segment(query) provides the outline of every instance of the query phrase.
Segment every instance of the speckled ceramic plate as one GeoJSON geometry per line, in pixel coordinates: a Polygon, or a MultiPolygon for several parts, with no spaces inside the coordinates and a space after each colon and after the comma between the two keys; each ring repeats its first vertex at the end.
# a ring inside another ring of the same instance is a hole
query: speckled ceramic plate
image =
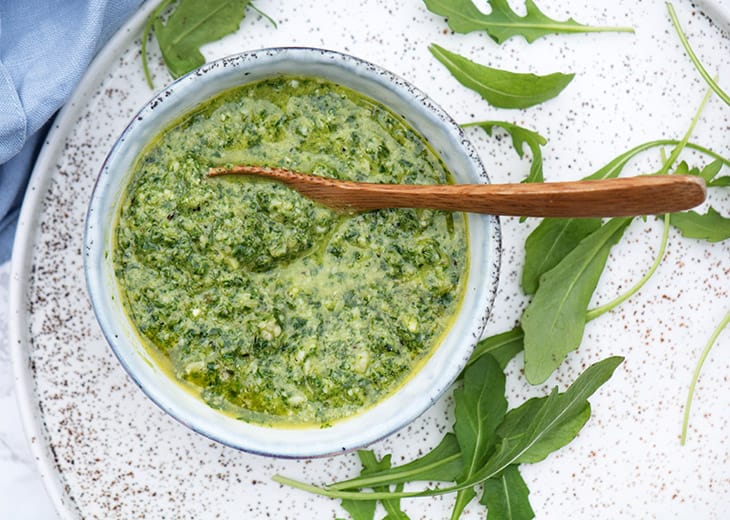
{"type": "MultiPolygon", "coordinates": [[[[269,479],[275,472],[317,483],[348,477],[358,471],[355,455],[305,461],[271,459],[235,451],[196,435],[161,412],[130,381],[109,350],[94,319],[84,287],[81,250],[85,211],[101,162],[128,119],[151,95],[141,74],[139,39],[145,12],[141,12],[105,48],[58,119],[36,167],[22,213],[13,260],[10,327],[17,388],[28,437],[53,500],[63,518],[332,518],[345,515],[337,502],[280,487],[269,479]]],[[[418,0],[403,2],[368,1],[331,3],[304,1],[258,4],[280,23],[277,30],[252,13],[238,33],[204,49],[210,58],[261,47],[297,45],[331,48],[377,63],[420,87],[459,121],[506,120],[536,129],[549,140],[543,151],[547,179],[575,179],[589,174],[629,147],[654,139],[681,137],[706,90],[673,34],[663,2],[541,2],[550,16],[598,25],[632,25],[637,33],[551,36],[530,44],[517,37],[499,47],[484,34],[455,35],[418,0]],[[558,98],[530,110],[495,110],[459,84],[427,52],[430,41],[492,66],[536,73],[576,72],[575,79],[558,98]]],[[[725,518],[730,508],[730,370],[730,332],[722,334],[698,385],[688,444],[679,446],[680,423],[692,369],[711,332],[730,306],[730,243],[710,244],[684,239],[672,230],[667,255],[654,278],[635,298],[588,325],[581,349],[571,355],[547,384],[534,389],[523,381],[519,356],[508,368],[509,401],[514,405],[555,385],[566,387],[586,365],[612,354],[627,357],[613,378],[592,398],[593,416],[576,441],[541,463],[522,467],[537,518],[725,518]]],[[[727,89],[730,73],[729,4],[677,2],[676,9],[698,54],[727,89]]],[[[606,302],[641,278],[659,245],[661,226],[652,218],[633,222],[621,244],[614,249],[592,304],[606,302]]],[[[523,240],[536,222],[502,218],[505,252],[496,309],[487,328],[491,334],[513,327],[527,301],[519,289],[523,240]]],[[[448,396],[412,424],[372,447],[380,454],[394,452],[394,462],[404,462],[435,444],[454,419],[448,396]]],[[[521,181],[529,165],[517,159],[507,139],[490,139],[473,129],[469,132],[494,182],[521,181]]],[[[728,156],[729,108],[712,98],[692,139],[728,156]]],[[[451,497],[406,502],[411,518],[447,518],[451,497]]],[[[626,174],[635,174],[656,167],[659,153],[650,153],[631,164],[626,174]]],[[[712,203],[727,215],[730,209],[727,191],[713,195],[712,203]]],[[[463,518],[483,518],[483,508],[471,505],[463,518]]],[[[168,81],[162,66],[155,62],[158,85],[168,81]]]]}

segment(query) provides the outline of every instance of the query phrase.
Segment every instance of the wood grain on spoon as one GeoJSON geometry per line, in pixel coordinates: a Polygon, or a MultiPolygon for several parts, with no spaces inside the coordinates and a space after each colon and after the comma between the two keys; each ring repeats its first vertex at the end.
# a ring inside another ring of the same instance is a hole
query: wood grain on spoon
{"type": "Polygon", "coordinates": [[[309,198],[332,208],[360,211],[388,208],[423,208],[511,216],[546,217],[602,217],[652,215],[689,209],[702,203],[706,197],[706,187],[703,178],[686,175],[670,175],[562,182],[510,184],[407,185],[401,184],[384,184],[344,181],[295,172],[283,169],[252,166],[235,166],[231,168],[212,168],[208,173],[209,177],[235,174],[263,177],[283,183],[309,198]]]}

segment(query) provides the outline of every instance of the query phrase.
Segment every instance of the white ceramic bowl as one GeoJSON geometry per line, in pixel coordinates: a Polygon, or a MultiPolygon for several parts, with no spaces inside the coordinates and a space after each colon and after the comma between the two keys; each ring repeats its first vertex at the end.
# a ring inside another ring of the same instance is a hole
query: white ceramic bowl
{"type": "Polygon", "coordinates": [[[146,144],[173,121],[216,94],[236,86],[279,75],[313,76],[339,83],[374,99],[401,115],[428,140],[460,183],[489,182],[477,155],[457,124],[425,95],[402,79],[374,65],[341,53],[311,48],[278,48],[249,52],[215,61],[179,79],[146,104],[130,123],[113,147],[101,170],[88,211],[85,234],[85,270],[88,289],[97,319],[108,342],[124,368],[149,398],[166,412],[193,430],[221,443],[249,452],[282,457],[310,457],[338,453],[367,445],[394,432],[419,416],[441,396],[462,370],[482,332],[494,300],[498,280],[501,244],[498,218],[490,216],[468,215],[470,263],[464,299],[457,317],[450,330],[423,368],[395,393],[370,409],[325,428],[291,429],[260,426],[237,420],[216,411],[181,387],[153,363],[122,306],[112,264],[112,240],[115,217],[136,158],[146,144]]]}

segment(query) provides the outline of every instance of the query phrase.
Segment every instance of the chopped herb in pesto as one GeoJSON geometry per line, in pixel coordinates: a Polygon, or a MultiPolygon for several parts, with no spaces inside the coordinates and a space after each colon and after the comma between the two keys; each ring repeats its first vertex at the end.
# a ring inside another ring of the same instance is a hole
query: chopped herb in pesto
{"type": "Polygon", "coordinates": [[[283,77],[243,86],[216,97],[166,129],[139,157],[118,218],[114,253],[115,271],[129,315],[150,349],[178,380],[195,389],[208,404],[247,420],[270,423],[323,424],[359,412],[396,390],[428,355],[459,307],[467,258],[466,226],[464,216],[428,210],[388,210],[346,215],[321,207],[282,185],[239,177],[206,178],[209,167],[234,164],[277,166],[331,177],[376,182],[423,183],[451,183],[450,173],[425,142],[403,120],[384,107],[345,88],[321,80],[283,77]]]}

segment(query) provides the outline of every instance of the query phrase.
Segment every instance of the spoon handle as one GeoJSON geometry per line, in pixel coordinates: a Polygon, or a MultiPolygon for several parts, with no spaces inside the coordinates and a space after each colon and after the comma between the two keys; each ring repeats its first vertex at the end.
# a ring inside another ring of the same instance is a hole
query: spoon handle
{"type": "Polygon", "coordinates": [[[643,176],[627,178],[540,183],[502,184],[411,185],[397,184],[384,184],[344,181],[294,172],[282,169],[251,166],[238,166],[231,168],[214,168],[209,171],[208,176],[235,174],[253,175],[279,181],[320,203],[335,208],[359,211],[386,208],[423,208],[511,216],[544,217],[602,217],[647,215],[665,213],[689,209],[703,202],[706,196],[706,187],[703,178],[686,175],[643,176]]]}

